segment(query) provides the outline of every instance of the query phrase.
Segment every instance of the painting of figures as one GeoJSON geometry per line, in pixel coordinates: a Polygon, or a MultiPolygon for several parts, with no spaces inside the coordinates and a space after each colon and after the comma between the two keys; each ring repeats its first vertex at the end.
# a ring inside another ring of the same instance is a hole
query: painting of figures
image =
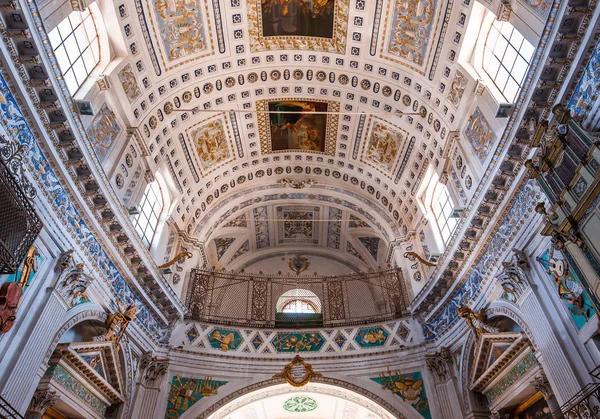
{"type": "Polygon", "coordinates": [[[321,152],[325,152],[325,145],[327,121],[327,115],[317,113],[320,112],[327,112],[328,104],[323,102],[303,101],[276,101],[268,103],[272,151],[301,150],[321,152]]]}
{"type": "Polygon", "coordinates": [[[335,0],[261,0],[261,8],[263,36],[302,36],[324,38],[332,38],[334,27],[334,12],[335,0]]]}

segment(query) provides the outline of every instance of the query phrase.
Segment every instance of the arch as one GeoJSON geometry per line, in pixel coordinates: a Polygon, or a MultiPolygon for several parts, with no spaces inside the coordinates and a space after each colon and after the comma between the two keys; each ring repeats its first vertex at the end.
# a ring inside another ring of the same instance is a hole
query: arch
{"type": "MultiPolygon", "coordinates": [[[[327,391],[346,390],[347,399],[361,404],[366,402],[368,407],[384,414],[383,419],[396,418],[403,419],[420,417],[417,412],[398,398],[398,405],[393,406],[379,396],[363,388],[345,381],[333,378],[323,377],[314,380],[302,389],[326,394],[327,391]]],[[[259,399],[261,395],[273,390],[282,394],[298,390],[286,384],[282,384],[281,379],[269,379],[255,383],[231,393],[205,409],[198,415],[193,412],[199,408],[192,408],[185,413],[182,418],[195,417],[199,419],[219,419],[232,410],[246,405],[251,401],[259,399]]]]}
{"type": "MultiPolygon", "coordinates": [[[[302,303],[306,304],[308,309],[312,309],[312,313],[321,313],[322,302],[314,292],[304,289],[296,288],[283,293],[279,298],[276,305],[276,309],[278,313],[285,312],[291,309],[302,309],[302,303]]],[[[292,311],[296,313],[307,313],[311,311],[292,311]]]]}

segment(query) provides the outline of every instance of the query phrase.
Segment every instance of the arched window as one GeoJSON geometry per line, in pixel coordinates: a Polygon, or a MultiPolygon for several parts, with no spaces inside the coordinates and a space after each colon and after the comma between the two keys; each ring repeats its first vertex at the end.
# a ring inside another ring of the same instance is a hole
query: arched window
{"type": "Polygon", "coordinates": [[[317,295],[311,291],[304,289],[293,289],[282,294],[277,303],[277,313],[293,313],[316,314],[321,313],[321,302],[317,295]]]}
{"type": "Polygon", "coordinates": [[[452,215],[454,206],[447,187],[446,185],[439,183],[436,188],[433,196],[431,209],[433,213],[444,245],[446,245],[458,223],[458,219],[452,215]]]}
{"type": "Polygon", "coordinates": [[[509,22],[494,20],[486,37],[483,54],[482,63],[482,68],[503,96],[507,102],[513,103],[521,87],[534,52],[534,46],[528,41],[509,22]]]}
{"type": "Polygon", "coordinates": [[[295,299],[290,301],[283,307],[282,312],[285,313],[317,313],[316,308],[313,303],[307,300],[301,299],[295,299]]]}
{"type": "Polygon", "coordinates": [[[48,33],[49,38],[67,86],[71,95],[75,94],[100,61],[100,43],[93,15],[89,8],[83,11],[74,11],[56,27],[48,33]]]}
{"type": "Polygon", "coordinates": [[[136,215],[134,221],[134,226],[145,244],[150,247],[154,238],[158,223],[163,207],[161,192],[157,180],[147,185],[139,207],[139,214],[136,215]]]}

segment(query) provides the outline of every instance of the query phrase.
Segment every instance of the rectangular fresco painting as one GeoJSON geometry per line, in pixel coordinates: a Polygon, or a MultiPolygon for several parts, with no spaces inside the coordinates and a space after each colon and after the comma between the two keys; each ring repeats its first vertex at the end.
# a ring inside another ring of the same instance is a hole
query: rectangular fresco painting
{"type": "Polygon", "coordinates": [[[537,258],[538,262],[542,265],[548,274],[549,279],[553,280],[555,289],[567,310],[570,316],[578,329],[581,330],[595,313],[593,306],[582,284],[577,267],[567,261],[560,251],[547,251],[537,258]]]}
{"type": "Polygon", "coordinates": [[[262,0],[261,12],[263,35],[264,37],[273,36],[304,36],[324,38],[332,39],[334,30],[335,0],[262,0]]]}
{"type": "Polygon", "coordinates": [[[328,104],[324,102],[306,101],[277,101],[268,103],[270,130],[272,151],[282,151],[295,150],[325,152],[327,120],[327,114],[314,114],[314,112],[327,112],[328,108],[328,104]]]}

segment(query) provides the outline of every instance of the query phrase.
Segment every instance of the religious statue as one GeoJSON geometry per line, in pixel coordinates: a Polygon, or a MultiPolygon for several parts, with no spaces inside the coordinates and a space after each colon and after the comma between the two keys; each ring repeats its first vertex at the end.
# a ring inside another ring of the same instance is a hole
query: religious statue
{"type": "Polygon", "coordinates": [[[113,341],[118,347],[126,329],[130,322],[134,319],[137,312],[137,308],[133,303],[128,305],[124,310],[120,303],[119,311],[109,314],[107,318],[106,325],[108,330],[104,337],[106,341],[113,341]]]}
{"type": "Polygon", "coordinates": [[[484,308],[479,311],[473,311],[469,306],[463,305],[457,309],[458,315],[463,318],[464,318],[469,328],[473,329],[477,334],[481,334],[485,332],[490,333],[498,333],[500,329],[487,325],[488,320],[484,308]]]}

